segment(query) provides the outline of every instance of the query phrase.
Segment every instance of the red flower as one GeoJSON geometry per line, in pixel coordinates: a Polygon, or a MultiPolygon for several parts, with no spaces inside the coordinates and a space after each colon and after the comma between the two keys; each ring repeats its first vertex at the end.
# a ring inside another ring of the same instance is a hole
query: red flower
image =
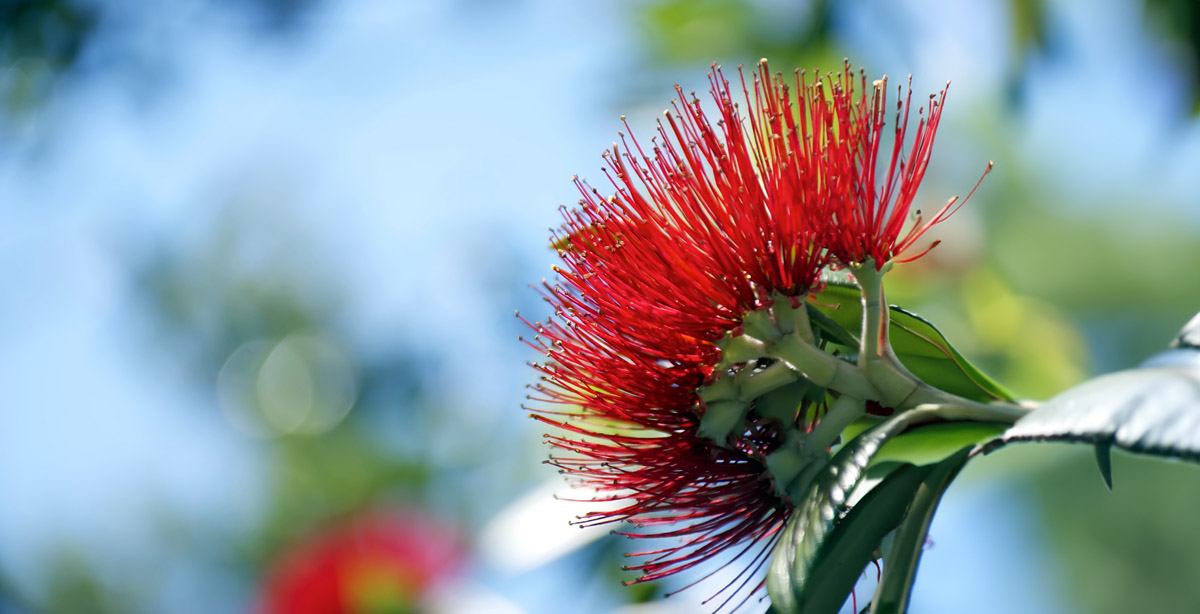
{"type": "Polygon", "coordinates": [[[746,569],[717,594],[732,590],[722,603],[763,586],[757,576],[793,506],[778,493],[763,459],[780,445],[787,429],[810,430],[820,411],[803,412],[790,424],[752,414],[724,441],[713,441],[699,433],[705,407],[697,390],[714,381],[723,354],[717,345],[728,335],[739,335],[746,315],[785,300],[798,307],[819,284],[820,272],[836,258],[848,263],[878,256],[885,262],[912,244],[924,229],[898,235],[927,159],[941,105],[931,105],[931,122],[918,127],[918,144],[899,173],[900,184],[889,178],[878,195],[873,161],[880,142],[882,94],[856,101],[849,67],[838,77],[808,85],[799,71],[793,84],[769,73],[764,60],[748,84],[742,75],[739,103],[716,65],[709,75],[718,118],[711,122],[696,99],[681,92],[649,144],[626,135],[604,155],[614,194],[608,198],[576,178],[582,197],[576,209],[563,209],[565,224],[552,237],[565,266],[555,268],[562,283],[543,287],[555,314],[544,323],[528,324],[539,333],[528,343],[548,358],[534,367],[543,374],[532,395],[534,417],[558,429],[546,438],[556,450],[549,462],[572,478],[599,491],[602,500],[623,502],[618,509],[587,514],[580,524],[630,521],[638,530],[624,535],[637,538],[676,538],[670,546],[641,552],[636,582],[658,579],[718,558],[718,565],[741,559],[746,569]]]}
{"type": "Polygon", "coordinates": [[[865,75],[860,72],[861,94],[855,97],[855,78],[847,65],[832,89],[832,103],[840,120],[841,133],[848,146],[837,148],[836,154],[853,156],[850,197],[835,204],[835,219],[828,248],[844,264],[861,264],[872,258],[877,271],[890,261],[905,262],[917,259],[936,246],[936,241],[920,253],[899,258],[930,228],[948,218],[970,198],[975,189],[963,201],[954,196],[931,218],[925,219],[919,210],[910,223],[909,215],[914,198],[928,166],[949,83],[937,95],[930,95],[927,107],[918,108],[919,119],[907,155],[905,151],[911,107],[911,76],[907,93],[900,87],[897,94],[905,96],[902,102],[898,101],[891,152],[885,169],[878,166],[880,150],[885,133],[885,117],[887,113],[887,77],[874,82],[868,89],[865,75]]]}
{"type": "Polygon", "coordinates": [[[265,614],[361,614],[383,611],[413,611],[424,594],[456,571],[461,564],[463,556],[459,542],[449,529],[413,511],[396,514],[378,514],[366,516],[314,536],[284,553],[267,576],[264,585],[261,611],[265,614]]]}
{"type": "MultiPolygon", "coordinates": [[[[548,355],[536,400],[565,410],[539,409],[535,417],[564,431],[548,439],[565,453],[550,461],[574,477],[627,504],[616,511],[591,513],[581,521],[590,524],[629,520],[647,529],[630,537],[682,537],[683,544],[637,554],[648,559],[632,568],[643,574],[636,581],[654,580],[692,567],[722,551],[745,543],[738,555],[751,553],[749,568],[760,568],[789,511],[765,475],[761,458],[779,444],[776,425],[749,425],[731,445],[719,445],[698,435],[701,410],[696,389],[710,378],[721,354],[715,342],[740,325],[745,313],[769,306],[772,292],[800,299],[816,284],[827,257],[820,242],[826,199],[816,178],[833,158],[817,156],[798,121],[832,130],[829,108],[815,101],[798,115],[783,80],[770,78],[765,63],[753,79],[753,100],[742,82],[750,120],[745,124],[718,68],[709,75],[721,118],[715,125],[707,119],[698,101],[677,102],[650,147],[652,158],[631,135],[605,154],[616,194],[607,199],[577,180],[583,197],[577,210],[564,210],[565,224],[556,240],[566,267],[557,269],[565,284],[546,289],[557,316],[538,326],[534,346],[548,355]]],[[[734,581],[745,586],[749,576],[734,581]]]]}

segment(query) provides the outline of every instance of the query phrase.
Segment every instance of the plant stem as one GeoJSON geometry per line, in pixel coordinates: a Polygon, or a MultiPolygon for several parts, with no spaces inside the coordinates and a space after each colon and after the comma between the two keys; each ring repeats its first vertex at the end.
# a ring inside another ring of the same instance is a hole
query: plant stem
{"type": "Polygon", "coordinates": [[[889,335],[890,311],[885,299],[882,278],[890,267],[886,266],[878,271],[872,258],[852,269],[861,289],[863,313],[858,364],[870,382],[879,392],[884,404],[899,409],[905,406],[911,407],[917,403],[910,403],[910,398],[921,386],[920,380],[901,364],[891,347],[889,335]]]}
{"type": "Polygon", "coordinates": [[[765,394],[795,381],[801,376],[781,362],[777,362],[761,370],[745,367],[732,376],[725,372],[714,382],[699,389],[699,397],[706,403],[721,401],[737,401],[748,403],[765,394]]]}
{"type": "Polygon", "coordinates": [[[802,376],[818,385],[852,397],[864,400],[879,400],[879,394],[874,388],[864,372],[847,362],[801,339],[794,334],[785,336],[777,342],[768,346],[769,354],[780,359],[802,376]]]}
{"type": "Polygon", "coordinates": [[[782,496],[789,496],[789,485],[808,468],[817,458],[808,445],[806,435],[795,430],[788,430],[783,443],[773,452],[765,457],[764,462],[774,481],[776,492],[782,496]]]}
{"type": "Polygon", "coordinates": [[[808,436],[810,444],[815,449],[826,450],[836,442],[845,428],[855,420],[866,414],[866,401],[847,395],[842,395],[833,403],[808,436]]]}
{"type": "Polygon", "coordinates": [[[904,423],[903,430],[918,425],[936,421],[962,421],[993,422],[1011,424],[1027,414],[1030,410],[1015,405],[1005,404],[989,405],[975,402],[948,394],[951,402],[922,404],[900,414],[893,419],[904,423]]]}
{"type": "Polygon", "coordinates": [[[739,399],[748,402],[753,400],[771,391],[797,380],[800,376],[779,361],[760,371],[754,372],[746,368],[744,377],[740,372],[735,379],[738,389],[739,399]]]}
{"type": "Polygon", "coordinates": [[[1028,414],[1030,410],[1019,406],[1008,404],[983,404],[958,397],[954,395],[946,394],[946,401],[942,403],[918,405],[913,411],[925,411],[930,413],[934,418],[955,421],[997,422],[1011,424],[1028,414]]]}
{"type": "Polygon", "coordinates": [[[811,344],[816,342],[809,317],[807,305],[805,301],[781,295],[777,295],[774,299],[774,304],[771,309],[778,327],[785,333],[794,333],[806,342],[811,344]],[[792,301],[798,301],[794,307],[792,301]]]}
{"type": "Polygon", "coordinates": [[[766,345],[760,340],[745,334],[727,338],[718,344],[722,351],[722,359],[716,368],[724,369],[734,364],[753,360],[766,355],[766,345]]]}
{"type": "Polygon", "coordinates": [[[870,359],[885,357],[885,352],[890,352],[888,307],[884,299],[882,278],[885,271],[878,271],[872,258],[864,263],[851,269],[861,289],[863,310],[859,364],[865,370],[870,359]]]}

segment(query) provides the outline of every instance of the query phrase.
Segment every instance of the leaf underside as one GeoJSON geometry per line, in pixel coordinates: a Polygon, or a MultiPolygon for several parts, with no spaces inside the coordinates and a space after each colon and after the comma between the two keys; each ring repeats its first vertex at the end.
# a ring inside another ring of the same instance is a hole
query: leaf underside
{"type": "Polygon", "coordinates": [[[1138,367],[1095,378],[1059,394],[1017,422],[1000,437],[984,446],[984,451],[991,451],[1012,443],[1035,441],[1060,441],[1092,444],[1095,448],[1097,461],[1102,477],[1111,489],[1112,483],[1110,448],[1115,447],[1136,453],[1200,462],[1200,350],[1194,344],[1200,342],[1200,315],[1196,315],[1184,328],[1172,343],[1170,349],[1152,357],[1138,367]]]}
{"type": "Polygon", "coordinates": [[[1087,443],[1102,447],[1113,446],[1132,452],[1200,461],[1200,350],[1171,350],[1153,358],[1141,367],[1102,376],[1065,391],[1019,421],[999,438],[985,447],[989,451],[1011,443],[1027,441],[1061,441],[1087,443]]]}

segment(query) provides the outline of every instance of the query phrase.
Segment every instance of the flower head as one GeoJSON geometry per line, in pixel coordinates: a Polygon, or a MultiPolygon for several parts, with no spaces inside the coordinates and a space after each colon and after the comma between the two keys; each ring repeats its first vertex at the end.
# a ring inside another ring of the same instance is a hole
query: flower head
{"type": "Polygon", "coordinates": [[[769,358],[734,357],[728,342],[756,323],[783,326],[779,314],[803,312],[806,295],[819,289],[821,271],[837,259],[850,264],[881,254],[890,259],[910,245],[920,233],[900,236],[890,217],[904,217],[928,155],[936,120],[918,129],[920,172],[905,162],[899,187],[876,192],[873,163],[866,161],[878,148],[882,98],[854,101],[853,76],[848,68],[839,76],[808,83],[802,71],[792,80],[770,73],[764,60],[748,78],[739,69],[736,92],[715,64],[709,77],[716,114],[709,116],[697,98],[680,91],[648,143],[626,134],[604,155],[611,196],[576,178],[582,197],[575,209],[563,208],[564,224],[551,238],[563,262],[557,284],[544,283],[543,295],[555,311],[546,322],[526,323],[538,333],[528,344],[546,356],[532,398],[535,418],[558,429],[546,439],[556,449],[549,462],[619,507],[582,516],[581,524],[631,521],[635,538],[674,538],[670,546],[639,552],[638,582],[657,579],[715,560],[718,566],[738,559],[745,569],[719,592],[727,603],[762,586],[756,576],[793,507],[766,465],[790,430],[810,431],[822,413],[821,399],[775,413],[763,410],[763,398],[740,398],[720,408],[702,393],[721,379],[755,375],[771,366],[769,358]],[[705,420],[721,413],[734,418],[715,430],[705,420]]]}
{"type": "Polygon", "coordinates": [[[879,271],[889,262],[904,262],[917,259],[937,245],[936,241],[918,254],[905,254],[927,230],[949,217],[969,199],[974,190],[964,199],[952,198],[927,220],[918,209],[910,222],[910,211],[918,188],[928,167],[949,84],[937,94],[931,94],[927,106],[917,108],[918,122],[910,140],[908,131],[911,109],[911,76],[908,89],[898,88],[893,135],[890,152],[884,166],[880,165],[880,152],[886,136],[887,94],[887,76],[868,85],[864,73],[858,74],[861,90],[856,97],[854,76],[847,65],[838,80],[832,84],[831,102],[840,120],[840,135],[848,144],[835,152],[853,156],[848,197],[835,203],[835,222],[831,227],[828,249],[844,264],[861,264],[871,260],[879,271]]]}

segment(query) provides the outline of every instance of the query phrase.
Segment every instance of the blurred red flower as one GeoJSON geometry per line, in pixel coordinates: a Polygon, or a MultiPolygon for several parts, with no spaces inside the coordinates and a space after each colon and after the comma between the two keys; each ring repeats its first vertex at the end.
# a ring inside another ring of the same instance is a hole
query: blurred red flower
{"type": "Polygon", "coordinates": [[[437,585],[455,574],[463,562],[464,554],[455,532],[420,513],[409,510],[397,512],[374,512],[310,536],[283,553],[265,578],[260,611],[266,614],[353,614],[418,612],[421,598],[437,585]]]}

